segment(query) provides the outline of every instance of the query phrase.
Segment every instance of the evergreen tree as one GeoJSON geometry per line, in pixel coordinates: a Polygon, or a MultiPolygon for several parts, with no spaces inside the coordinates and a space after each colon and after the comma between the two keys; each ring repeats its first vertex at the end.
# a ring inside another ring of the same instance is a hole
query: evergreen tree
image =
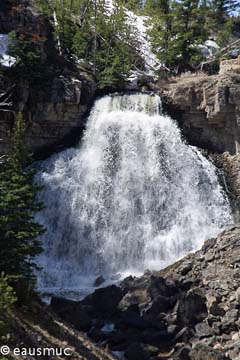
{"type": "Polygon", "coordinates": [[[15,303],[16,299],[15,294],[11,286],[10,287],[8,283],[8,279],[3,273],[1,274],[0,275],[0,341],[2,340],[3,341],[7,333],[12,313],[11,315],[12,305],[15,303]]]}
{"type": "Polygon", "coordinates": [[[34,257],[42,251],[38,238],[44,231],[43,226],[37,223],[34,218],[36,212],[42,209],[43,205],[37,200],[37,196],[41,188],[34,184],[34,171],[27,166],[31,163],[31,157],[28,149],[24,142],[25,132],[25,125],[23,121],[22,115],[19,115],[16,124],[13,141],[12,151],[7,161],[1,165],[0,174],[0,237],[1,241],[0,252],[0,273],[4,272],[19,283],[30,285],[34,283],[34,275],[33,271],[35,267],[34,261],[34,257]]]}
{"type": "Polygon", "coordinates": [[[159,60],[168,67],[177,69],[177,71],[181,71],[193,68],[194,63],[201,59],[201,55],[198,49],[198,45],[204,42],[207,37],[203,24],[199,22],[201,11],[200,3],[199,0],[180,0],[176,1],[164,0],[158,0],[158,7],[155,0],[154,0],[155,8],[157,5],[158,12],[154,17],[153,24],[149,34],[153,44],[153,48],[159,60]]]}
{"type": "Polygon", "coordinates": [[[172,28],[173,24],[173,20],[171,4],[171,0],[148,0],[145,6],[145,10],[147,14],[152,14],[148,22],[149,28],[150,28],[149,33],[153,50],[157,55],[159,60],[168,66],[174,65],[172,50],[173,38],[172,28]]]}
{"type": "Polygon", "coordinates": [[[87,63],[94,64],[95,73],[100,86],[105,86],[123,83],[129,74],[130,71],[139,58],[136,51],[137,46],[136,41],[136,33],[132,25],[130,25],[124,8],[121,2],[117,0],[113,2],[113,9],[108,9],[105,0],[97,0],[93,3],[89,3],[85,10],[85,14],[80,27],[77,30],[73,40],[73,52],[78,58],[83,60],[87,63]]]}
{"type": "Polygon", "coordinates": [[[217,43],[220,45],[226,45],[229,41],[229,40],[233,33],[233,26],[234,24],[232,16],[233,11],[235,11],[240,7],[239,1],[231,0],[212,0],[210,4],[209,9],[208,24],[207,29],[209,33],[212,37],[216,39],[217,43]]]}

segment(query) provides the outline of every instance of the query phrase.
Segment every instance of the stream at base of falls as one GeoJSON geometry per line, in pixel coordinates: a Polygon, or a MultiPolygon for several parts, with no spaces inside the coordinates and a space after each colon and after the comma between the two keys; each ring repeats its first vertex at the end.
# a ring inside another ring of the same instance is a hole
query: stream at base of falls
{"type": "Polygon", "coordinates": [[[42,237],[44,252],[36,261],[42,268],[38,275],[38,288],[44,293],[60,295],[76,300],[94,289],[94,280],[101,275],[106,279],[105,285],[115,282],[127,275],[140,275],[146,270],[159,270],[192,251],[199,249],[205,240],[214,236],[233,222],[229,203],[218,181],[215,167],[197,148],[190,146],[182,139],[180,131],[175,121],[161,113],[160,97],[144,94],[106,96],[96,101],[88,120],[83,138],[79,145],[59,153],[40,163],[36,181],[45,187],[40,196],[46,207],[36,218],[48,229],[42,237]]]}

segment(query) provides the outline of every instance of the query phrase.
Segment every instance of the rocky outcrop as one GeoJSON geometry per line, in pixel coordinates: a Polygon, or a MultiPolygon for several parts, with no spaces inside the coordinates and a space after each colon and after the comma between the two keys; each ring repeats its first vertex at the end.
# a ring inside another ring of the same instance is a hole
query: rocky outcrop
{"type": "Polygon", "coordinates": [[[95,95],[96,85],[90,73],[86,70],[60,56],[54,47],[53,34],[49,20],[36,10],[31,1],[5,0],[0,3],[0,33],[8,33],[14,30],[19,38],[24,39],[28,37],[41,47],[41,65],[46,73],[42,74],[40,69],[39,77],[34,82],[18,73],[14,78],[14,73],[10,71],[4,72],[4,76],[0,76],[0,154],[8,153],[10,146],[10,140],[17,112],[22,111],[27,127],[26,141],[35,153],[43,151],[47,154],[57,150],[63,146],[72,144],[79,136],[84,126],[84,118],[88,111],[95,95]]]}
{"type": "Polygon", "coordinates": [[[228,153],[224,153],[222,154],[210,154],[210,158],[218,169],[219,179],[223,188],[227,195],[230,202],[235,220],[236,223],[240,223],[240,175],[239,177],[240,171],[240,154],[232,155],[228,153]]]}
{"type": "Polygon", "coordinates": [[[32,5],[30,0],[2,0],[0,4],[0,33],[8,33],[14,30],[19,33],[32,35],[36,40],[45,42],[49,37],[49,31],[50,33],[49,24],[45,19],[43,15],[39,13],[32,5]]]}
{"type": "Polygon", "coordinates": [[[55,77],[48,88],[44,88],[37,90],[29,86],[27,82],[18,83],[14,90],[14,97],[13,108],[14,112],[10,111],[0,111],[0,153],[4,153],[8,152],[10,144],[10,139],[17,113],[19,110],[23,113],[27,126],[27,132],[26,141],[35,152],[38,151],[56,150],[62,146],[72,144],[80,134],[84,126],[84,118],[92,103],[94,96],[96,87],[94,81],[85,73],[76,74],[64,71],[61,75],[55,77]]]}
{"type": "Polygon", "coordinates": [[[129,360],[168,359],[197,360],[214,360],[239,359],[240,345],[240,296],[239,287],[240,275],[239,271],[240,261],[240,226],[234,226],[217,237],[206,241],[202,249],[194,254],[190,254],[183,259],[163,270],[158,272],[148,272],[139,278],[129,277],[122,282],[119,287],[113,286],[98,290],[81,302],[69,302],[66,300],[52,299],[52,307],[57,313],[71,323],[75,323],[78,317],[77,328],[87,330],[90,337],[104,346],[129,360]]]}
{"type": "Polygon", "coordinates": [[[240,107],[239,103],[240,97],[240,75],[231,71],[220,75],[209,76],[205,75],[191,75],[176,79],[160,88],[160,92],[166,109],[170,114],[174,118],[178,121],[182,129],[183,133],[191,144],[217,152],[229,151],[232,155],[240,151],[240,107]]]}

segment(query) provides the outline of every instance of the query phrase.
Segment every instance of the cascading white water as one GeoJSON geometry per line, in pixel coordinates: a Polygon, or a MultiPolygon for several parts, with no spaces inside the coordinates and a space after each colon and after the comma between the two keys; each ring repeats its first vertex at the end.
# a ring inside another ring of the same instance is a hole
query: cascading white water
{"type": "Polygon", "coordinates": [[[39,215],[38,220],[46,226],[47,231],[42,238],[45,251],[38,261],[43,268],[39,276],[39,288],[79,289],[85,286],[100,274],[109,277],[117,273],[140,273],[147,269],[159,269],[187,253],[200,247],[205,239],[214,236],[232,220],[228,202],[218,182],[214,166],[194,147],[188,145],[182,140],[180,132],[175,122],[167,116],[159,114],[159,97],[144,94],[109,96],[97,100],[89,118],[82,144],[53,156],[49,160],[42,162],[37,178],[45,187],[41,196],[47,208],[39,215]]]}

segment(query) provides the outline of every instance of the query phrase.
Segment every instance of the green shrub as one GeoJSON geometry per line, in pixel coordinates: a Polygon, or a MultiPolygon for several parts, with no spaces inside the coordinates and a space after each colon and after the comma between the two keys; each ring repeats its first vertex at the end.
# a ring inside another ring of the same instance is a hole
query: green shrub
{"type": "Polygon", "coordinates": [[[8,279],[3,272],[0,276],[0,341],[2,338],[2,340],[6,337],[10,322],[11,318],[11,314],[12,306],[15,303],[16,299],[15,294],[12,287],[8,285],[8,279]]]}

